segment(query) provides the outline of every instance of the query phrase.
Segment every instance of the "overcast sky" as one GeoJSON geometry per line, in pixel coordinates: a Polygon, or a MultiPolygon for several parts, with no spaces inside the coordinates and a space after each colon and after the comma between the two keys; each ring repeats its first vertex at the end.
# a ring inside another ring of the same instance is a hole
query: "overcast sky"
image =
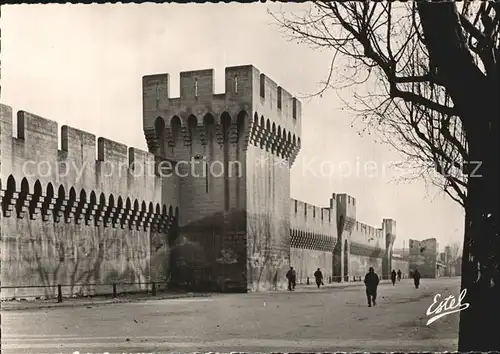
{"type": "MultiPolygon", "coordinates": [[[[332,53],[327,51],[320,52],[284,39],[266,10],[280,10],[281,4],[232,4],[180,5],[171,4],[111,5],[40,5],[2,6],[1,26],[2,30],[2,94],[1,101],[16,110],[23,110],[132,146],[147,150],[142,127],[141,79],[143,75],[167,72],[171,74],[171,98],[179,95],[179,71],[215,68],[215,92],[224,92],[224,67],[229,66],[252,64],[291,93],[299,95],[315,92],[327,75],[332,53]]],[[[391,169],[391,163],[403,159],[387,146],[375,143],[373,136],[358,136],[361,127],[351,127],[353,116],[346,110],[334,92],[309,100],[302,100],[302,149],[292,170],[291,197],[316,205],[327,206],[331,193],[348,193],[357,199],[357,220],[379,228],[383,218],[394,218],[397,223],[397,248],[410,238],[421,239],[436,237],[441,245],[463,239],[463,209],[437,188],[420,181],[403,184],[396,181],[403,171],[391,169]],[[361,173],[343,177],[338,172],[331,176],[321,176],[318,165],[327,160],[335,166],[364,166],[369,160],[378,164],[376,176],[361,173]]],[[[306,5],[286,5],[285,9],[296,10],[306,5]]]]}

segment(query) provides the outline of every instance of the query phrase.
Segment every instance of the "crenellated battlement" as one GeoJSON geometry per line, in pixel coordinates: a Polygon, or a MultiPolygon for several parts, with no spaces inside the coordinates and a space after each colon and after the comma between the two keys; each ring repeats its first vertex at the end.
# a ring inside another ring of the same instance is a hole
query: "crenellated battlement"
{"type": "Polygon", "coordinates": [[[352,230],[351,237],[351,242],[361,245],[378,248],[385,249],[385,238],[382,229],[378,228],[356,221],[352,230]]]}
{"type": "Polygon", "coordinates": [[[376,239],[384,237],[383,236],[383,230],[380,228],[378,228],[356,221],[354,229],[356,232],[357,230],[357,234],[361,235],[365,238],[368,239],[372,238],[376,239]]]}
{"type": "Polygon", "coordinates": [[[396,235],[396,221],[391,219],[383,219],[383,228],[386,234],[391,234],[396,235]]]}
{"type": "Polygon", "coordinates": [[[298,100],[268,77],[251,65],[243,66],[225,68],[225,93],[214,94],[214,69],[180,72],[180,97],[172,98],[169,94],[169,74],[157,74],[143,77],[143,125],[150,152],[157,153],[162,146],[161,141],[167,141],[167,146],[172,147],[178,144],[190,145],[193,139],[199,139],[203,144],[207,144],[208,126],[213,123],[218,143],[224,144],[224,131],[230,131],[227,140],[233,143],[243,141],[265,149],[281,157],[289,159],[292,164],[300,149],[301,104],[298,100]]]}
{"type": "MultiPolygon", "coordinates": [[[[387,248],[386,239],[386,233],[394,231],[395,236],[395,222],[392,220],[384,219],[380,228],[374,227],[358,221],[356,215],[356,198],[344,193],[340,194],[334,194],[331,203],[337,205],[337,214],[336,216],[338,221],[342,220],[345,224],[343,229],[349,233],[348,238],[351,244],[359,248],[360,247],[377,248],[384,250],[387,248]]],[[[357,252],[353,247],[352,251],[357,252]]]]}
{"type": "Polygon", "coordinates": [[[292,214],[297,218],[303,217],[304,220],[310,220],[322,221],[330,223],[335,222],[335,216],[334,214],[335,210],[330,208],[317,206],[301,201],[295,199],[291,199],[291,210],[292,214]]]}
{"type": "Polygon", "coordinates": [[[337,223],[335,213],[335,208],[322,207],[309,204],[305,202],[294,199],[290,199],[291,229],[291,247],[328,251],[333,251],[337,239],[336,230],[337,223]]]}
{"type": "MultiPolygon", "coordinates": [[[[18,286],[52,286],[58,283],[73,285],[63,296],[74,295],[82,291],[91,294],[98,290],[81,284],[96,284],[114,281],[139,281],[143,283],[157,279],[165,280],[162,270],[154,266],[155,262],[162,263],[165,256],[162,252],[176,240],[180,220],[179,191],[176,174],[169,173],[175,162],[163,160],[148,152],[65,125],[59,128],[57,122],[22,110],[15,115],[11,107],[0,104],[0,209],[3,233],[2,242],[2,262],[8,265],[2,274],[7,285],[18,286]],[[13,136],[14,119],[17,119],[17,135],[13,136]]],[[[39,289],[10,289],[4,296],[9,298],[30,296],[39,289]]],[[[46,287],[45,296],[52,297],[50,287],[46,287]]],[[[132,284],[132,288],[145,287],[132,284]]]]}
{"type": "Polygon", "coordinates": [[[346,194],[333,194],[330,200],[330,207],[320,207],[295,199],[290,199],[291,220],[292,228],[327,234],[337,238],[337,224],[343,215],[348,215],[345,217],[344,231],[347,231],[345,237],[353,247],[361,248],[386,250],[386,232],[392,233],[395,229],[395,221],[384,218],[381,228],[377,228],[355,220],[355,211],[356,199],[346,194]]]}
{"type": "Polygon", "coordinates": [[[82,190],[85,196],[106,194],[106,200],[130,199],[143,203],[176,208],[178,203],[175,175],[168,173],[173,167],[174,163],[169,161],[162,162],[160,172],[158,160],[153,154],[101,137],[96,138],[94,134],[64,125],[59,131],[57,122],[23,111],[17,112],[17,137],[12,136],[13,128],[13,116],[11,107],[0,104],[1,118],[1,140],[2,162],[0,174],[2,184],[0,188],[5,196],[7,189],[7,181],[10,176],[11,184],[9,188],[16,187],[11,193],[34,195],[35,185],[45,196],[50,185],[57,197],[57,192],[60,187],[65,191],[65,199],[69,198],[69,190],[74,189],[79,196],[82,190]],[[61,140],[61,151],[57,148],[61,140]],[[25,181],[23,188],[21,181],[25,181]]]}
{"type": "MultiPolygon", "coordinates": [[[[232,113],[238,113],[241,109],[257,111],[267,116],[277,115],[281,123],[291,122],[291,126],[301,122],[301,105],[300,101],[270,78],[251,65],[225,68],[225,92],[216,94],[214,90],[215,83],[214,69],[180,72],[180,97],[170,97],[170,77],[169,73],[148,75],[143,77],[143,107],[145,114],[145,124],[150,114],[177,110],[181,113],[188,113],[185,118],[191,114],[202,118],[206,113],[212,112],[220,114],[230,108],[237,108],[232,113]],[[209,105],[212,111],[202,105],[209,105]],[[236,106],[232,106],[231,102],[237,102],[236,106]]],[[[174,113],[171,117],[183,115],[174,113]]],[[[159,115],[152,114],[154,118],[159,115]]]]}

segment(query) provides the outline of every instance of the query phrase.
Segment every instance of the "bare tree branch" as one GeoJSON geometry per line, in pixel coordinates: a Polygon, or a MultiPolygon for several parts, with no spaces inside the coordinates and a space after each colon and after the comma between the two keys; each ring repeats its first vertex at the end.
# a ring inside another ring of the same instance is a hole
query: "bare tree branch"
{"type": "MultiPolygon", "coordinates": [[[[328,89],[335,89],[339,94],[346,89],[363,83],[375,88],[365,94],[357,91],[352,94],[355,99],[354,103],[342,99],[345,105],[363,121],[368,130],[376,130],[385,142],[409,158],[405,161],[411,169],[422,169],[417,178],[430,178],[463,207],[466,196],[467,177],[462,174],[464,162],[468,160],[468,148],[459,111],[445,88],[446,81],[429,54],[425,35],[419,18],[416,4],[336,2],[314,2],[310,9],[301,16],[285,13],[271,14],[284,32],[294,39],[310,45],[314,48],[331,48],[334,52],[327,79],[317,95],[321,95],[328,89]],[[343,62],[338,62],[341,53],[343,62]]],[[[467,3],[456,21],[473,25],[470,19],[470,10],[478,6],[467,3]]],[[[476,31],[469,30],[465,35],[484,37],[483,32],[475,27],[476,31]]]]}

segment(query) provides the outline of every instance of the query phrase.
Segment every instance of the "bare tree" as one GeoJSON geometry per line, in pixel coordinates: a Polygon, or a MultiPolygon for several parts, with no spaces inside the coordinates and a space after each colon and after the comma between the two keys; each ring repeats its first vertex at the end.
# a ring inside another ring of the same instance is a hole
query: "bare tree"
{"type": "Polygon", "coordinates": [[[498,151],[498,75],[500,2],[425,2],[403,3],[345,2],[339,3],[317,1],[305,13],[281,13],[272,15],[290,38],[301,41],[316,48],[333,50],[333,58],[328,77],[320,94],[331,87],[347,92],[353,88],[354,103],[348,104],[365,122],[384,131],[383,139],[408,157],[407,162],[417,168],[419,176],[425,176],[441,186],[448,195],[466,209],[466,223],[463,251],[462,288],[468,290],[464,302],[470,303],[468,310],[461,312],[459,343],[459,351],[478,351],[500,350],[500,338],[494,330],[500,318],[500,239],[498,231],[498,151]],[[481,333],[476,333],[477,323],[489,323],[481,333]]]}
{"type": "Polygon", "coordinates": [[[455,264],[457,261],[461,256],[462,252],[462,248],[460,243],[459,242],[455,242],[450,245],[450,258],[449,260],[450,264],[455,264]]]}

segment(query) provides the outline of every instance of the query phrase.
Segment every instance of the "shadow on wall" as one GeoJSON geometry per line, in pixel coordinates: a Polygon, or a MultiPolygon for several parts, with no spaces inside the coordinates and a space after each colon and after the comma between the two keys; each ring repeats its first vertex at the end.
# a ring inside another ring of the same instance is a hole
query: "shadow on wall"
{"type": "MultiPolygon", "coordinates": [[[[101,293],[110,293],[112,288],[108,285],[114,282],[145,283],[149,277],[147,242],[143,241],[139,231],[125,236],[112,230],[101,228],[83,229],[75,225],[54,224],[44,223],[37,227],[26,220],[4,218],[3,227],[13,222],[17,233],[3,239],[2,246],[5,253],[2,271],[2,284],[9,286],[40,286],[44,288],[24,288],[2,290],[2,298],[27,297],[38,296],[53,297],[57,296],[57,288],[52,286],[59,284],[66,285],[62,288],[64,296],[83,296],[101,293]]],[[[141,286],[135,285],[128,288],[139,290],[141,286]]]]}
{"type": "Polygon", "coordinates": [[[99,293],[110,293],[112,288],[109,284],[114,282],[131,283],[142,283],[128,286],[133,290],[145,289],[150,278],[150,237],[166,232],[179,213],[171,207],[149,204],[135,200],[133,204],[129,198],[123,199],[119,195],[116,202],[112,194],[107,197],[101,192],[98,199],[94,191],[86,192],[82,189],[78,195],[73,187],[68,192],[62,184],[55,189],[49,182],[44,190],[39,180],[35,180],[32,191],[25,177],[21,182],[18,190],[14,176],[9,176],[6,189],[2,191],[2,286],[33,286],[30,288],[5,289],[2,293],[2,298],[47,296],[55,296],[57,291],[56,284],[62,284],[63,296],[93,295],[99,293]]]}
{"type": "Polygon", "coordinates": [[[246,241],[244,229],[245,212],[235,211],[230,213],[215,213],[211,216],[205,217],[182,227],[177,241],[170,247],[169,266],[169,284],[173,288],[195,291],[246,292],[247,286],[245,262],[246,262],[246,241]]]}
{"type": "Polygon", "coordinates": [[[369,267],[373,267],[378,275],[382,277],[383,267],[383,258],[385,251],[379,248],[369,247],[365,245],[354,242],[351,242],[350,246],[349,263],[350,266],[349,273],[350,278],[363,278],[368,271],[369,267]]]}
{"type": "Polygon", "coordinates": [[[170,256],[168,261],[170,270],[169,275],[169,286],[174,289],[181,289],[199,291],[208,290],[212,290],[213,286],[213,282],[211,274],[211,265],[202,246],[198,243],[189,241],[185,236],[181,236],[177,243],[173,245],[170,251],[170,256]]]}
{"type": "Polygon", "coordinates": [[[248,274],[248,286],[251,291],[268,291],[285,290],[287,287],[287,281],[285,275],[289,268],[290,264],[290,245],[289,226],[283,221],[273,221],[271,215],[263,214],[261,215],[254,215],[249,218],[248,238],[249,256],[247,268],[248,274]]]}
{"type": "Polygon", "coordinates": [[[168,276],[169,288],[179,290],[200,291],[237,292],[245,292],[246,288],[243,286],[246,282],[245,275],[238,272],[239,266],[241,262],[238,261],[239,255],[232,250],[221,249],[219,253],[220,257],[213,258],[213,254],[207,251],[206,245],[203,245],[195,241],[190,241],[187,236],[181,236],[177,243],[171,247],[169,252],[168,261],[163,261],[161,266],[166,266],[165,272],[168,276]]]}
{"type": "MultiPolygon", "coordinates": [[[[224,289],[229,281],[246,291],[246,246],[244,214],[237,212],[232,215],[217,215],[206,220],[187,232],[188,237],[178,239],[175,220],[178,216],[178,208],[149,204],[119,197],[116,204],[114,197],[81,190],[79,200],[73,187],[68,194],[62,185],[55,190],[50,182],[44,192],[38,180],[31,194],[28,183],[24,178],[18,193],[14,178],[10,176],[2,198],[2,286],[42,286],[36,289],[37,295],[54,296],[57,290],[53,286],[58,284],[67,285],[63,289],[63,296],[111,293],[111,283],[142,283],[128,286],[130,291],[147,288],[150,281],[170,281],[173,286],[187,286],[192,290],[224,289]]],[[[9,296],[36,296],[33,289],[12,289],[2,293],[2,297],[9,296]]]]}

